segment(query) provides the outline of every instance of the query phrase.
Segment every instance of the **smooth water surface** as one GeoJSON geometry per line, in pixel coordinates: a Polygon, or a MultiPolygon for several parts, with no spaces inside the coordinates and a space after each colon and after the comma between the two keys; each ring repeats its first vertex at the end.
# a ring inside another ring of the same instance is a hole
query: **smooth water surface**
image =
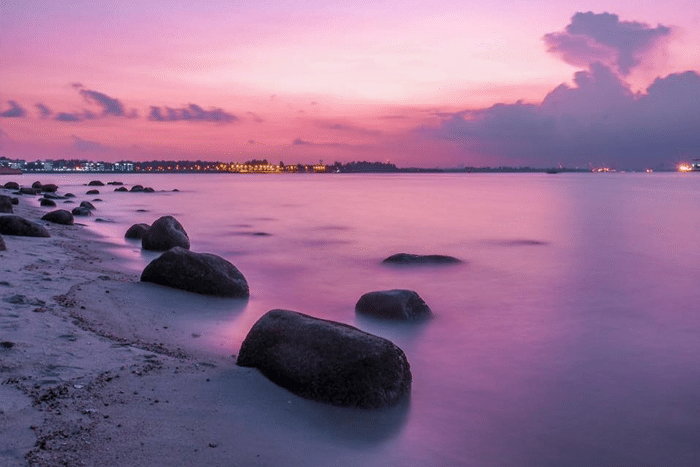
{"type": "MultiPolygon", "coordinates": [[[[215,253],[236,264],[250,283],[251,297],[244,309],[196,317],[211,330],[199,340],[216,352],[235,353],[252,324],[269,309],[284,308],[350,324],[392,340],[406,352],[415,378],[408,411],[386,440],[361,446],[362,464],[409,466],[651,466],[700,465],[700,174],[600,174],[258,175],[126,175],[109,176],[131,185],[137,183],[157,189],[156,193],[115,193],[112,186],[102,187],[96,216],[113,222],[95,222],[95,218],[80,220],[109,237],[132,270],[138,273],[157,254],[141,251],[139,242],[123,240],[123,234],[132,223],[149,223],[166,213],[175,216],[189,233],[193,251],[215,253]],[[435,319],[418,325],[389,324],[355,317],[354,305],[364,292],[394,288],[415,289],[434,311],[435,319]],[[396,252],[453,255],[466,262],[455,266],[406,268],[383,267],[380,260],[396,252]]],[[[88,200],[83,184],[98,176],[38,176],[88,200]]]]}

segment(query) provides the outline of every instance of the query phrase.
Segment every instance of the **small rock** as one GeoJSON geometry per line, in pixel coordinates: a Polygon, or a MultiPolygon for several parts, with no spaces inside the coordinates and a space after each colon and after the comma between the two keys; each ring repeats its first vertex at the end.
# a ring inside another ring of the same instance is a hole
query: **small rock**
{"type": "Polygon", "coordinates": [[[44,215],[41,219],[47,221],[64,225],[73,225],[74,221],[74,217],[72,213],[68,211],[63,209],[52,211],[44,215]]]}
{"type": "Polygon", "coordinates": [[[356,312],[358,313],[380,318],[385,318],[409,321],[423,320],[432,316],[431,310],[420,296],[414,291],[402,289],[370,292],[363,295],[356,304],[356,312]]]}

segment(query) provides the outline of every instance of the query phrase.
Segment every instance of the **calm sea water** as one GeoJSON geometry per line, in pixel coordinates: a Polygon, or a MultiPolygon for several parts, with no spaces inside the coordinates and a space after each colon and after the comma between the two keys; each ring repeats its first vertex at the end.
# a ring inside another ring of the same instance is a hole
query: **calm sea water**
{"type": "MultiPolygon", "coordinates": [[[[125,231],[133,222],[151,223],[162,215],[174,215],[189,233],[193,251],[214,253],[228,259],[242,271],[251,286],[251,297],[245,308],[212,319],[211,351],[235,353],[252,324],[270,308],[285,308],[350,324],[392,340],[406,352],[415,378],[409,407],[386,438],[371,448],[379,465],[556,466],[663,466],[700,465],[700,176],[696,174],[581,174],[279,175],[116,175],[113,179],[163,190],[152,194],[114,193],[112,187],[102,187],[96,216],[114,222],[83,221],[110,238],[131,269],[140,272],[156,254],[140,252],[139,244],[122,239],[125,231]],[[417,291],[434,311],[435,319],[419,325],[384,324],[356,318],[353,307],[363,292],[403,287],[417,291]],[[466,262],[460,266],[399,269],[381,266],[381,259],[398,252],[453,255],[466,262]]],[[[83,184],[96,176],[37,176],[89,200],[83,184]]]]}

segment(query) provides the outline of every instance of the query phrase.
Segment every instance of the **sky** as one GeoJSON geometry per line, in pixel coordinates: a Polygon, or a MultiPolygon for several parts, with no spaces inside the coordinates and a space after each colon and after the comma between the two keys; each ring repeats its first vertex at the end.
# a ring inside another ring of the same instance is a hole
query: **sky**
{"type": "Polygon", "coordinates": [[[193,159],[235,161],[259,158],[290,163],[390,161],[401,167],[532,166],[647,168],[670,167],[700,156],[700,9],[694,0],[644,1],[570,1],[375,0],[371,2],[324,1],[150,0],[131,1],[35,0],[1,0],[0,5],[0,156],[16,159],[169,160],[193,159]]]}

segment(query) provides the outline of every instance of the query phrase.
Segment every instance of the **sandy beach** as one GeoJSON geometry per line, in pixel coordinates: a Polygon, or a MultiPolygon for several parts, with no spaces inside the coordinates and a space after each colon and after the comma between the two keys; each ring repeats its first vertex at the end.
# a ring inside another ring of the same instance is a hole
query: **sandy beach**
{"type": "Polygon", "coordinates": [[[138,274],[121,271],[119,258],[110,252],[110,245],[75,219],[77,225],[65,226],[38,220],[44,212],[33,197],[24,196],[14,213],[47,226],[52,236],[48,239],[3,235],[7,249],[0,254],[0,466],[69,466],[284,465],[374,465],[374,453],[402,424],[408,411],[406,406],[383,411],[365,411],[336,408],[301,399],[271,383],[253,369],[241,368],[235,365],[237,349],[232,345],[229,354],[195,345],[206,329],[192,329],[180,319],[190,314],[235,309],[236,300],[215,299],[139,282],[138,274]],[[195,342],[183,350],[182,342],[195,342]]]}

